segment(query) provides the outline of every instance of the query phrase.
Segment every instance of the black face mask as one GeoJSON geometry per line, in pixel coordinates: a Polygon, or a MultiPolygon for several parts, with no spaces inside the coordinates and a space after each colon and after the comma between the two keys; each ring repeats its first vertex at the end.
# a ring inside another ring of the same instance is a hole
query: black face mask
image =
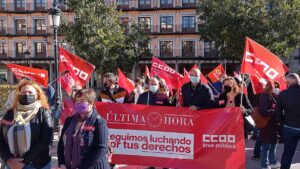
{"type": "Polygon", "coordinates": [[[232,88],[233,87],[225,85],[224,88],[225,93],[227,93],[231,92],[232,88]]]}
{"type": "Polygon", "coordinates": [[[36,100],[35,95],[21,95],[19,101],[20,104],[24,105],[28,105],[34,103],[36,100]]]}

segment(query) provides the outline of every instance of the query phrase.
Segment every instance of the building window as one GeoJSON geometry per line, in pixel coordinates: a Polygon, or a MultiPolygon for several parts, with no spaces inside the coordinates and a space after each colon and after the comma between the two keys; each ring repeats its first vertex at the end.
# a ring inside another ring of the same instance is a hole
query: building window
{"type": "Polygon", "coordinates": [[[163,8],[172,8],[173,6],[173,0],[160,0],[160,7],[163,8]]]}
{"type": "Polygon", "coordinates": [[[25,11],[25,0],[15,0],[15,11],[25,11]]]}
{"type": "Polygon", "coordinates": [[[15,20],[15,21],[16,31],[15,29],[16,33],[17,34],[26,34],[26,20],[24,19],[17,19],[19,20],[15,20]]]}
{"type": "Polygon", "coordinates": [[[182,6],[185,7],[196,7],[196,1],[194,0],[182,0],[182,6]]]}
{"type": "Polygon", "coordinates": [[[129,18],[120,18],[119,21],[120,19],[120,24],[121,28],[126,36],[127,34],[128,36],[129,30],[129,18]]]}
{"type": "Polygon", "coordinates": [[[6,20],[0,20],[0,33],[1,35],[5,35],[6,33],[7,24],[6,20]]]}
{"type": "Polygon", "coordinates": [[[129,0],[118,0],[117,3],[117,8],[120,9],[129,9],[129,0]]]}
{"type": "Polygon", "coordinates": [[[46,57],[46,43],[44,42],[36,42],[35,45],[35,56],[38,57],[46,57]]]}
{"type": "Polygon", "coordinates": [[[0,0],[0,11],[5,11],[6,9],[6,0],[0,0]]]}
{"type": "Polygon", "coordinates": [[[7,57],[7,49],[8,51],[7,43],[1,43],[0,41],[0,57],[7,57]]]}
{"type": "Polygon", "coordinates": [[[161,17],[160,20],[160,31],[163,32],[173,32],[173,17],[171,16],[163,16],[165,17],[161,17]]]}
{"type": "Polygon", "coordinates": [[[38,11],[45,11],[46,9],[46,5],[45,0],[35,0],[35,10],[38,11]]]}
{"type": "Polygon", "coordinates": [[[139,25],[141,29],[145,31],[146,33],[150,33],[151,31],[151,26],[150,28],[151,22],[151,18],[149,17],[139,17],[138,20],[139,25]]]}
{"type": "Polygon", "coordinates": [[[35,33],[38,34],[45,34],[46,32],[46,20],[44,19],[35,19],[35,33]]]}
{"type": "Polygon", "coordinates": [[[182,44],[182,57],[195,57],[195,42],[193,41],[183,41],[182,44]]]}
{"type": "Polygon", "coordinates": [[[160,57],[172,57],[173,55],[173,42],[171,41],[161,41],[160,44],[160,57]]]}
{"type": "Polygon", "coordinates": [[[22,58],[23,57],[24,59],[25,55],[26,47],[26,43],[22,42],[18,42],[17,44],[16,42],[16,57],[21,57],[22,58]]]}
{"type": "Polygon", "coordinates": [[[190,33],[191,32],[195,32],[195,16],[183,16],[183,19],[182,32],[190,33]]]}
{"type": "Polygon", "coordinates": [[[151,0],[140,0],[138,1],[139,3],[139,8],[142,9],[147,9],[151,8],[151,0]]]}

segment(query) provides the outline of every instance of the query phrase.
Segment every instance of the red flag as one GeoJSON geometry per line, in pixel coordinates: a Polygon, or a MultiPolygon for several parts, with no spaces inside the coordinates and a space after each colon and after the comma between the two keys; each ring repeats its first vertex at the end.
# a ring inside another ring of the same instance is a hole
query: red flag
{"type": "Polygon", "coordinates": [[[214,69],[207,75],[211,81],[213,83],[214,83],[220,80],[220,79],[223,73],[224,75],[225,71],[222,64],[219,65],[214,69]]]}
{"type": "Polygon", "coordinates": [[[131,82],[129,80],[118,67],[118,75],[119,79],[118,82],[119,86],[123,88],[130,94],[135,88],[134,84],[131,82]]]}
{"type": "MultiPolygon", "coordinates": [[[[244,55],[242,63],[241,72],[242,73],[248,74],[253,77],[254,76],[258,79],[253,81],[261,83],[264,87],[266,81],[268,80],[274,82],[279,82],[281,87],[281,91],[287,88],[287,86],[285,82],[284,77],[285,74],[288,70],[287,66],[275,55],[265,48],[256,42],[247,37],[246,39],[245,46],[244,55]]],[[[255,91],[259,91],[260,90],[258,86],[260,86],[257,84],[253,84],[253,88],[258,87],[255,91]]]]}
{"type": "Polygon", "coordinates": [[[61,75],[60,81],[62,85],[62,86],[69,95],[71,93],[71,89],[75,84],[79,84],[82,87],[84,87],[90,78],[95,68],[95,66],[79,57],[60,47],[59,50],[59,71],[61,75]]]}
{"type": "Polygon", "coordinates": [[[170,92],[171,91],[175,88],[176,89],[180,86],[179,81],[180,80],[184,77],[183,76],[170,67],[162,61],[155,57],[153,57],[152,59],[151,72],[151,76],[156,75],[165,80],[170,92]]]}
{"type": "Polygon", "coordinates": [[[146,77],[150,78],[150,72],[148,66],[146,65],[145,69],[144,76],[148,76],[146,77]]]}
{"type": "Polygon", "coordinates": [[[22,66],[15,64],[6,64],[15,75],[17,79],[21,79],[23,77],[27,77],[34,81],[40,85],[46,88],[48,87],[48,71],[43,69],[32,68],[30,67],[22,66]]]}
{"type": "Polygon", "coordinates": [[[184,67],[184,75],[185,77],[188,73],[186,69],[184,67]]]}

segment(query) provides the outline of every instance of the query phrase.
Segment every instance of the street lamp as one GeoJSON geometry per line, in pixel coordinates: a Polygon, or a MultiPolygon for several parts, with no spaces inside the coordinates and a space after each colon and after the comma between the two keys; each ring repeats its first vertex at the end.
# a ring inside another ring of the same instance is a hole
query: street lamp
{"type": "Polygon", "coordinates": [[[55,107],[55,111],[59,111],[61,102],[60,95],[61,97],[60,90],[60,86],[58,80],[57,80],[59,76],[58,53],[58,43],[57,36],[58,28],[60,24],[60,21],[61,11],[56,5],[56,0],[54,0],[53,7],[52,6],[49,10],[49,15],[50,27],[53,28],[54,38],[54,50],[55,58],[54,56],[55,62],[55,76],[56,84],[55,82],[56,92],[55,107]]]}

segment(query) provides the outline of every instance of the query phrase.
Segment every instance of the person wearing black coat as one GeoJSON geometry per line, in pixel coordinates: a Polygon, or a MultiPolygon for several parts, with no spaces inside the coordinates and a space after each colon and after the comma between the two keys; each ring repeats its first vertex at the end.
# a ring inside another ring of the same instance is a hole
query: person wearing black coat
{"type": "MultiPolygon", "coordinates": [[[[229,77],[228,77],[224,79],[222,83],[223,84],[224,92],[222,92],[219,96],[218,103],[218,107],[222,108],[235,107],[241,107],[241,110],[244,116],[245,117],[251,115],[253,110],[253,109],[247,96],[246,95],[241,93],[241,90],[234,79],[235,78],[229,77]]],[[[247,119],[245,118],[244,118],[244,122],[245,138],[247,138],[248,133],[250,133],[253,129],[253,125],[249,123],[247,119]]]]}
{"type": "Polygon", "coordinates": [[[168,106],[170,106],[170,103],[168,98],[166,94],[164,93],[160,93],[159,90],[159,82],[157,78],[151,78],[149,81],[149,91],[145,92],[140,95],[138,99],[137,104],[150,105],[168,106]]]}
{"type": "Polygon", "coordinates": [[[278,97],[276,111],[280,116],[281,121],[283,124],[282,132],[284,145],[284,153],[282,154],[281,163],[281,169],[289,169],[291,165],[293,157],[294,157],[296,149],[300,139],[300,104],[299,100],[300,96],[300,80],[298,75],[294,73],[290,73],[292,74],[287,75],[286,80],[288,87],[289,88],[285,90],[280,93],[278,97]]]}
{"type": "Polygon", "coordinates": [[[110,169],[108,162],[107,151],[108,153],[108,130],[106,122],[98,113],[94,107],[94,104],[96,99],[96,95],[93,89],[84,89],[78,91],[75,95],[75,112],[73,116],[67,118],[64,125],[62,130],[57,149],[58,160],[58,164],[60,169],[110,169]]]}
{"type": "Polygon", "coordinates": [[[201,73],[199,69],[193,69],[190,74],[190,80],[192,81],[182,86],[182,91],[181,89],[183,100],[183,107],[190,107],[191,110],[196,110],[212,108],[215,106],[214,103],[214,98],[212,90],[206,85],[202,83],[201,84],[200,77],[201,73]]]}
{"type": "Polygon", "coordinates": [[[277,161],[275,156],[276,152],[277,143],[279,142],[280,124],[278,114],[276,114],[275,110],[276,106],[276,102],[275,98],[273,94],[273,86],[272,82],[268,82],[265,87],[264,91],[260,96],[258,109],[259,107],[259,112],[262,116],[267,118],[269,119],[266,127],[264,128],[259,129],[260,135],[260,140],[262,145],[261,154],[261,167],[264,168],[268,168],[269,166],[272,168],[279,168],[281,164],[277,161]]]}
{"type": "Polygon", "coordinates": [[[12,108],[8,110],[1,121],[0,132],[0,158],[7,164],[7,168],[18,169],[26,168],[39,169],[51,169],[51,158],[49,154],[49,148],[53,133],[50,109],[45,94],[36,82],[26,80],[21,82],[16,89],[16,99],[12,106],[12,108]]]}
{"type": "MultiPolygon", "coordinates": [[[[168,96],[164,93],[160,93],[159,90],[160,86],[159,85],[159,81],[157,78],[153,77],[154,78],[150,78],[148,84],[149,82],[149,91],[145,92],[140,95],[138,99],[137,104],[149,105],[166,106],[171,106],[170,101],[169,103],[168,96]]],[[[147,169],[155,169],[155,167],[150,167],[147,169]]],[[[166,169],[165,167],[164,169],[166,169]]]]}

